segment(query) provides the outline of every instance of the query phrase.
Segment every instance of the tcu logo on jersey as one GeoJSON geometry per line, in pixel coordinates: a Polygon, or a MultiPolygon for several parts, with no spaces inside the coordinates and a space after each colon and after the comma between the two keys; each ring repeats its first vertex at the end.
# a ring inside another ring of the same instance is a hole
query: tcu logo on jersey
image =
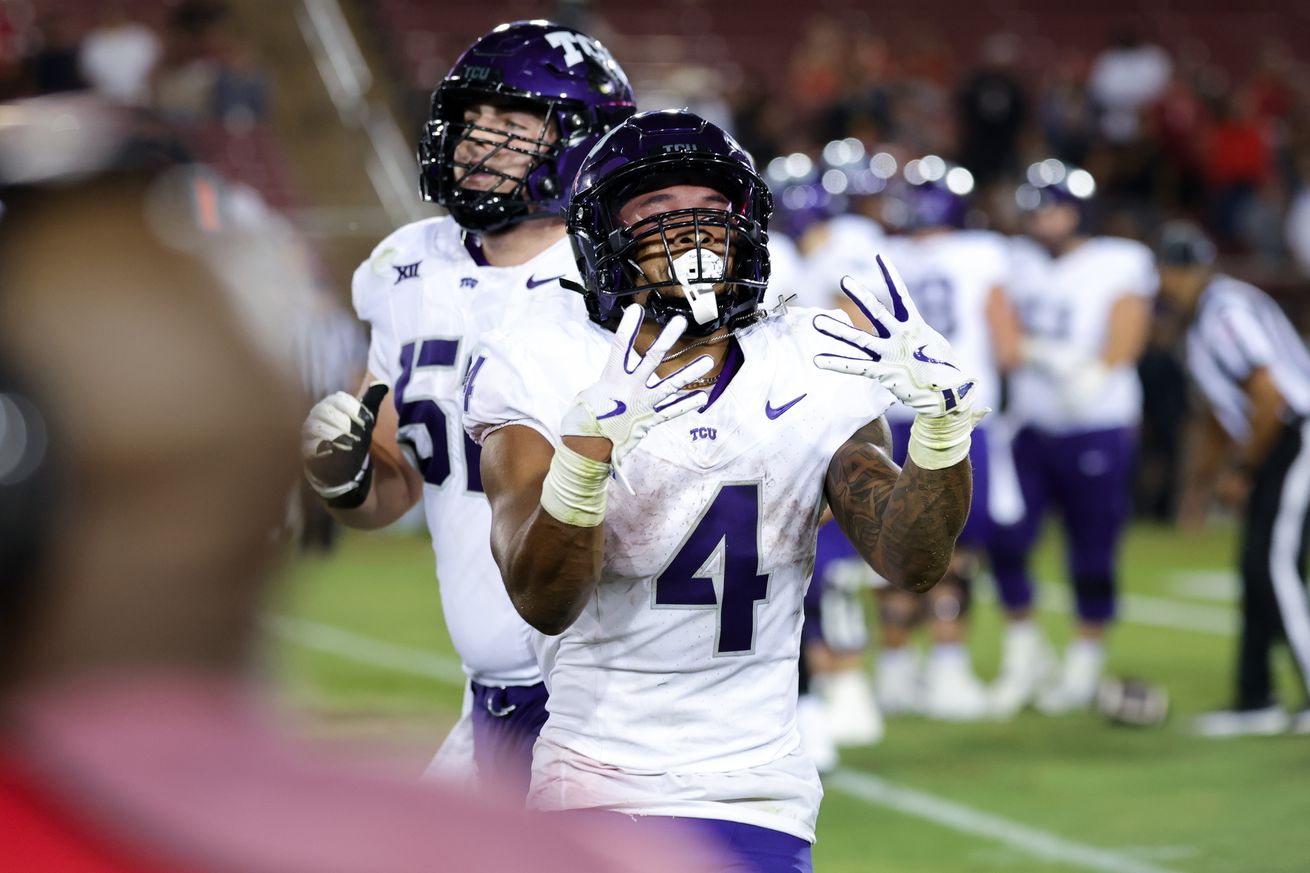
{"type": "Polygon", "coordinates": [[[582,62],[585,54],[604,66],[610,67],[615,64],[608,51],[597,41],[579,34],[566,31],[557,31],[545,34],[545,38],[552,47],[563,49],[565,64],[570,67],[582,62]]]}
{"type": "Polygon", "coordinates": [[[717,436],[717,429],[709,427],[699,427],[690,429],[690,434],[693,442],[704,439],[716,440],[717,436]]]}
{"type": "Polygon", "coordinates": [[[460,280],[460,288],[475,288],[478,283],[478,279],[473,277],[462,277],[460,280]]]}

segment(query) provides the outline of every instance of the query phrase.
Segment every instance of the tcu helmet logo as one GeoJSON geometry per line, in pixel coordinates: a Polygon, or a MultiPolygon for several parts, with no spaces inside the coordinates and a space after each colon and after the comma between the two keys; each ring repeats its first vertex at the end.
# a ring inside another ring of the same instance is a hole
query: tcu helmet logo
{"type": "Polygon", "coordinates": [[[607,67],[614,65],[612,57],[607,50],[596,40],[582,35],[566,31],[558,31],[545,34],[545,39],[553,47],[562,49],[566,66],[572,67],[584,61],[584,53],[595,61],[607,67]]]}
{"type": "Polygon", "coordinates": [[[495,68],[488,66],[465,65],[462,70],[462,76],[470,81],[481,81],[490,82],[499,77],[498,72],[495,68]]]}
{"type": "Polygon", "coordinates": [[[695,151],[695,146],[691,144],[670,144],[659,147],[660,153],[689,153],[695,151]]]}
{"type": "Polygon", "coordinates": [[[693,442],[703,439],[716,440],[717,436],[717,429],[710,427],[699,427],[690,429],[690,433],[693,442]]]}

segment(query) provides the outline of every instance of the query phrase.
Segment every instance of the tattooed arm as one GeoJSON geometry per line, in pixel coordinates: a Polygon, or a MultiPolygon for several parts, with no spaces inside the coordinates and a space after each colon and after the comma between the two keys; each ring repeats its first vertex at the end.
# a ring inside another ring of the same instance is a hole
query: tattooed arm
{"type": "Polygon", "coordinates": [[[969,511],[972,486],[971,466],[968,458],[941,470],[925,470],[908,458],[904,469],[892,462],[890,434],[885,419],[879,418],[859,429],[835,453],[826,472],[825,493],[838,524],[865,560],[895,587],[923,593],[937,583],[947,570],[954,546],[969,511]]]}

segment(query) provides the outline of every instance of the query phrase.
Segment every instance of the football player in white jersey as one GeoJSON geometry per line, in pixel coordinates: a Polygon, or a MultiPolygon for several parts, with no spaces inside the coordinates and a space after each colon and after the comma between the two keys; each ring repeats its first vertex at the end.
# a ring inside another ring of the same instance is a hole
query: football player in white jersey
{"type": "Polygon", "coordinates": [[[846,289],[870,315],[875,333],[857,330],[837,313],[792,308],[766,316],[757,307],[768,280],[767,227],[771,199],[749,158],[727,134],[690,112],[638,114],[603,138],[580,171],[567,216],[591,319],[520,324],[485,336],[467,386],[466,428],[482,445],[482,473],[493,514],[493,549],[513,603],[539,631],[550,715],[535,748],[530,805],[547,810],[605,810],[639,816],[686,818],[727,841],[754,871],[807,871],[821,789],[813,763],[800,752],[796,725],[797,673],[803,597],[814,558],[817,523],[826,501],[864,558],[897,585],[924,591],[940,579],[967,511],[971,480],[967,452],[978,410],[972,406],[973,380],[954,365],[949,345],[923,322],[887,263],[878,294],[849,282],[846,289]],[[882,415],[894,394],[920,411],[904,470],[891,462],[882,415]]]}
{"type": "Polygon", "coordinates": [[[601,134],[634,112],[632,94],[623,72],[600,43],[582,33],[545,21],[503,24],[470,46],[436,90],[420,145],[422,194],[451,214],[407,225],[383,240],[353,276],[353,299],[357,313],[372,329],[363,399],[340,392],[315,405],[304,427],[307,477],[343,524],[373,529],[393,522],[422,498],[435,552],[445,621],[470,681],[463,717],[434,760],[433,774],[469,776],[474,760],[478,774],[526,790],[533,742],[545,716],[545,689],[531,644],[532,630],[513,610],[489,550],[490,509],[482,492],[477,447],[462,431],[462,386],[476,335],[512,318],[535,318],[554,310],[582,313],[581,297],[560,287],[559,279],[577,276],[560,214],[577,168],[601,134]]]}
{"type": "MultiPolygon", "coordinates": [[[[960,365],[978,380],[976,405],[999,406],[1001,377],[1019,362],[1021,331],[1017,316],[1004,290],[1007,252],[1004,238],[987,232],[964,230],[974,180],[968,170],[932,155],[908,161],[891,189],[903,235],[888,238],[885,249],[894,259],[925,321],[949,341],[960,365]]],[[[973,503],[946,577],[925,597],[888,587],[878,594],[882,636],[877,675],[878,700],[886,713],[911,711],[946,720],[982,719],[988,710],[985,686],[974,674],[965,641],[965,623],[973,580],[990,532],[988,432],[985,425],[974,433],[971,452],[974,477],[973,503]],[[922,671],[908,643],[912,629],[928,621],[933,643],[922,671]]],[[[915,411],[896,404],[886,414],[892,428],[895,461],[902,464],[915,411]]]]}
{"type": "Polygon", "coordinates": [[[1130,509],[1129,487],[1142,399],[1136,364],[1146,344],[1158,280],[1151,250],[1134,240],[1088,236],[1083,229],[1088,198],[1095,192],[1091,174],[1051,159],[1029,167],[1028,180],[1016,193],[1028,236],[1012,241],[1009,288],[1025,329],[1024,364],[1011,375],[1010,411],[1020,427],[1012,446],[1026,513],[1016,525],[995,526],[988,546],[1001,600],[1008,616],[1000,676],[992,691],[994,714],[1006,718],[1034,699],[1040,710],[1055,715],[1092,704],[1105,660],[1105,634],[1115,615],[1117,549],[1130,509]],[[1062,665],[1057,668],[1032,617],[1034,589],[1026,564],[1047,507],[1059,509],[1066,533],[1068,573],[1073,586],[1077,628],[1062,665]]]}

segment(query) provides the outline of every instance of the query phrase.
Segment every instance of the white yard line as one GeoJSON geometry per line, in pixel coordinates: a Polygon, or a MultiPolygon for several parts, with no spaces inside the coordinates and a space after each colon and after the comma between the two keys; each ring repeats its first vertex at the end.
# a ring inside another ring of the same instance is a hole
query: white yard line
{"type": "Polygon", "coordinates": [[[1167,577],[1170,589],[1175,595],[1197,600],[1234,604],[1238,601],[1240,594],[1240,578],[1236,570],[1230,568],[1219,570],[1192,570],[1170,573],[1167,577]]]}
{"type": "MultiPolygon", "coordinates": [[[[911,788],[895,784],[864,772],[843,768],[828,776],[827,787],[872,805],[884,807],[964,833],[988,839],[1035,858],[1104,873],[1178,873],[1125,855],[1073,842],[1056,835],[911,788]]],[[[272,617],[266,622],[272,633],[283,640],[340,658],[455,685],[463,685],[466,680],[457,659],[372,638],[329,625],[296,618],[272,617]]]]}
{"type": "Polygon", "coordinates": [[[862,801],[926,820],[951,829],[1001,843],[1030,857],[1103,873],[1177,873],[1123,854],[1074,842],[1050,833],[917,790],[896,784],[864,772],[841,768],[826,777],[825,786],[862,801]]]}
{"type": "MultiPolygon", "coordinates": [[[[1230,607],[1191,603],[1147,595],[1125,593],[1120,595],[1121,620],[1128,623],[1222,636],[1236,635],[1240,618],[1236,610],[1230,607]]],[[[1038,581],[1038,607],[1044,611],[1068,613],[1071,607],[1071,597],[1068,586],[1061,583],[1038,581]]],[[[988,579],[976,586],[976,595],[980,602],[996,603],[995,588],[988,579]]]]}
{"type": "Polygon", "coordinates": [[[272,617],[265,622],[275,636],[303,647],[356,662],[397,672],[420,676],[455,686],[462,686],[468,681],[457,659],[439,654],[394,644],[332,626],[302,619],[285,617],[272,617]]]}

